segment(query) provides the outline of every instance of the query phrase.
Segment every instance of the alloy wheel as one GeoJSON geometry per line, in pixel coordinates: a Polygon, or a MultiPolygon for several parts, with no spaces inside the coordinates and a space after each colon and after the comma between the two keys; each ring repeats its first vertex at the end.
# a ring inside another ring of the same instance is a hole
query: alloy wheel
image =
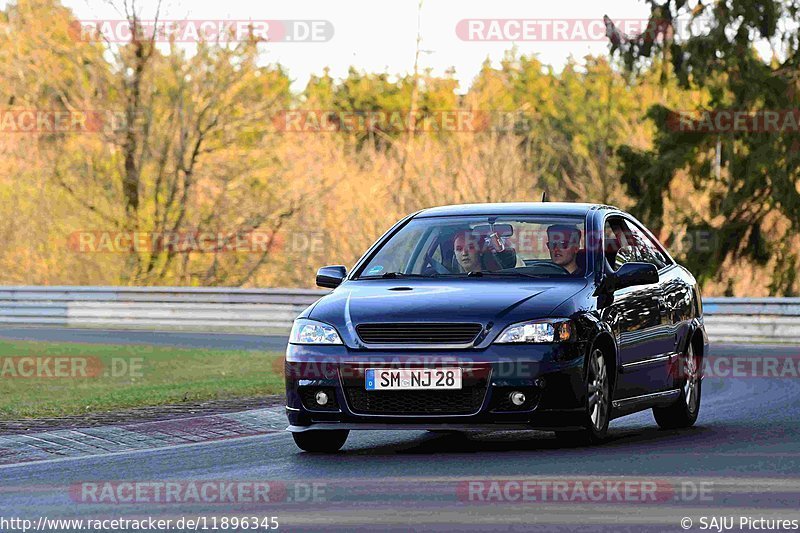
{"type": "Polygon", "coordinates": [[[700,378],[698,368],[697,359],[694,354],[691,344],[688,348],[685,361],[685,373],[686,379],[684,385],[684,396],[688,410],[693,414],[697,409],[697,405],[699,397],[698,390],[700,378]]]}
{"type": "Polygon", "coordinates": [[[608,381],[607,368],[602,350],[596,349],[592,353],[589,363],[588,372],[588,406],[590,418],[595,429],[601,431],[605,426],[608,415],[609,405],[608,381]]]}

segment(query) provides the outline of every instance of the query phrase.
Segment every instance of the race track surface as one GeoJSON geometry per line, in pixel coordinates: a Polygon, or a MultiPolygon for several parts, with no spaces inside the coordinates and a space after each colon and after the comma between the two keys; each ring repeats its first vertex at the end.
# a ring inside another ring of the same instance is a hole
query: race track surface
{"type": "MultiPolygon", "coordinates": [[[[40,518],[114,519],[158,517],[175,521],[200,518],[199,531],[224,517],[276,517],[281,530],[403,530],[424,528],[442,530],[623,531],[683,531],[691,519],[691,530],[715,530],[711,518],[734,520],[734,531],[756,530],[752,525],[776,525],[775,519],[800,520],[800,378],[790,371],[753,376],[759,370],[727,373],[725,358],[773,359],[782,365],[798,360],[798,347],[715,345],[710,354],[724,363],[704,381],[701,413],[696,427],[679,431],[659,431],[649,410],[612,422],[608,443],[589,448],[560,448],[549,432],[453,434],[412,431],[352,433],[342,453],[331,455],[300,453],[287,433],[144,451],[0,467],[0,517],[27,518],[37,525],[40,518]]],[[[202,334],[137,333],[123,339],[196,346],[211,340],[202,334]]],[[[282,342],[281,337],[213,336],[234,347],[271,345],[282,342]]],[[[75,330],[40,330],[27,336],[47,335],[49,340],[71,340],[75,330]]],[[[103,332],[95,331],[75,343],[103,338],[103,332]]],[[[0,337],[19,336],[22,327],[0,332],[0,337]]],[[[783,529],[796,529],[791,521],[783,529]]]]}

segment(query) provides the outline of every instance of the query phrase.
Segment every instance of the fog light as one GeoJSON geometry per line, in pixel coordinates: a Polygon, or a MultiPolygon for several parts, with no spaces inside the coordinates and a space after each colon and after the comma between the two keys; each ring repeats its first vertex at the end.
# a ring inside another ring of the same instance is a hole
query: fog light
{"type": "Polygon", "coordinates": [[[323,391],[318,391],[315,396],[315,399],[318,405],[323,406],[327,404],[329,399],[327,394],[323,391]]]}
{"type": "Polygon", "coordinates": [[[526,399],[524,393],[518,391],[510,392],[509,398],[512,403],[516,406],[520,406],[524,404],[526,399]]]}

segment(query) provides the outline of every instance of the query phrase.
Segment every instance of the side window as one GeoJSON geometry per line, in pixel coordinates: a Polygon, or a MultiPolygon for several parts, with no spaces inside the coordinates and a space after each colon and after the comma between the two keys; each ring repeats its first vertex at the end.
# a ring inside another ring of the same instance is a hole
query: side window
{"type": "Polygon", "coordinates": [[[650,263],[654,265],[660,270],[671,263],[669,259],[664,255],[656,244],[640,229],[633,222],[625,221],[625,234],[628,242],[635,251],[635,255],[639,257],[636,261],[640,261],[650,263]]]}
{"type": "Polygon", "coordinates": [[[624,229],[624,220],[618,217],[611,217],[605,222],[604,231],[604,252],[606,259],[611,267],[616,271],[625,263],[633,261],[637,261],[635,251],[628,243],[624,229]]]}

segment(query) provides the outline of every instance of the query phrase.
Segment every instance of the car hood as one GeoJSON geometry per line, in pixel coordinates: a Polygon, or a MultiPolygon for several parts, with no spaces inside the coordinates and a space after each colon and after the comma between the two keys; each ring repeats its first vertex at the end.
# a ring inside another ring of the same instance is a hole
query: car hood
{"type": "Polygon", "coordinates": [[[334,325],[349,347],[362,346],[354,330],[357,325],[365,323],[420,322],[466,322],[503,327],[514,322],[550,316],[559,305],[586,286],[586,279],[558,280],[495,279],[480,279],[438,280],[364,280],[347,282],[317,302],[305,316],[334,325]]]}

